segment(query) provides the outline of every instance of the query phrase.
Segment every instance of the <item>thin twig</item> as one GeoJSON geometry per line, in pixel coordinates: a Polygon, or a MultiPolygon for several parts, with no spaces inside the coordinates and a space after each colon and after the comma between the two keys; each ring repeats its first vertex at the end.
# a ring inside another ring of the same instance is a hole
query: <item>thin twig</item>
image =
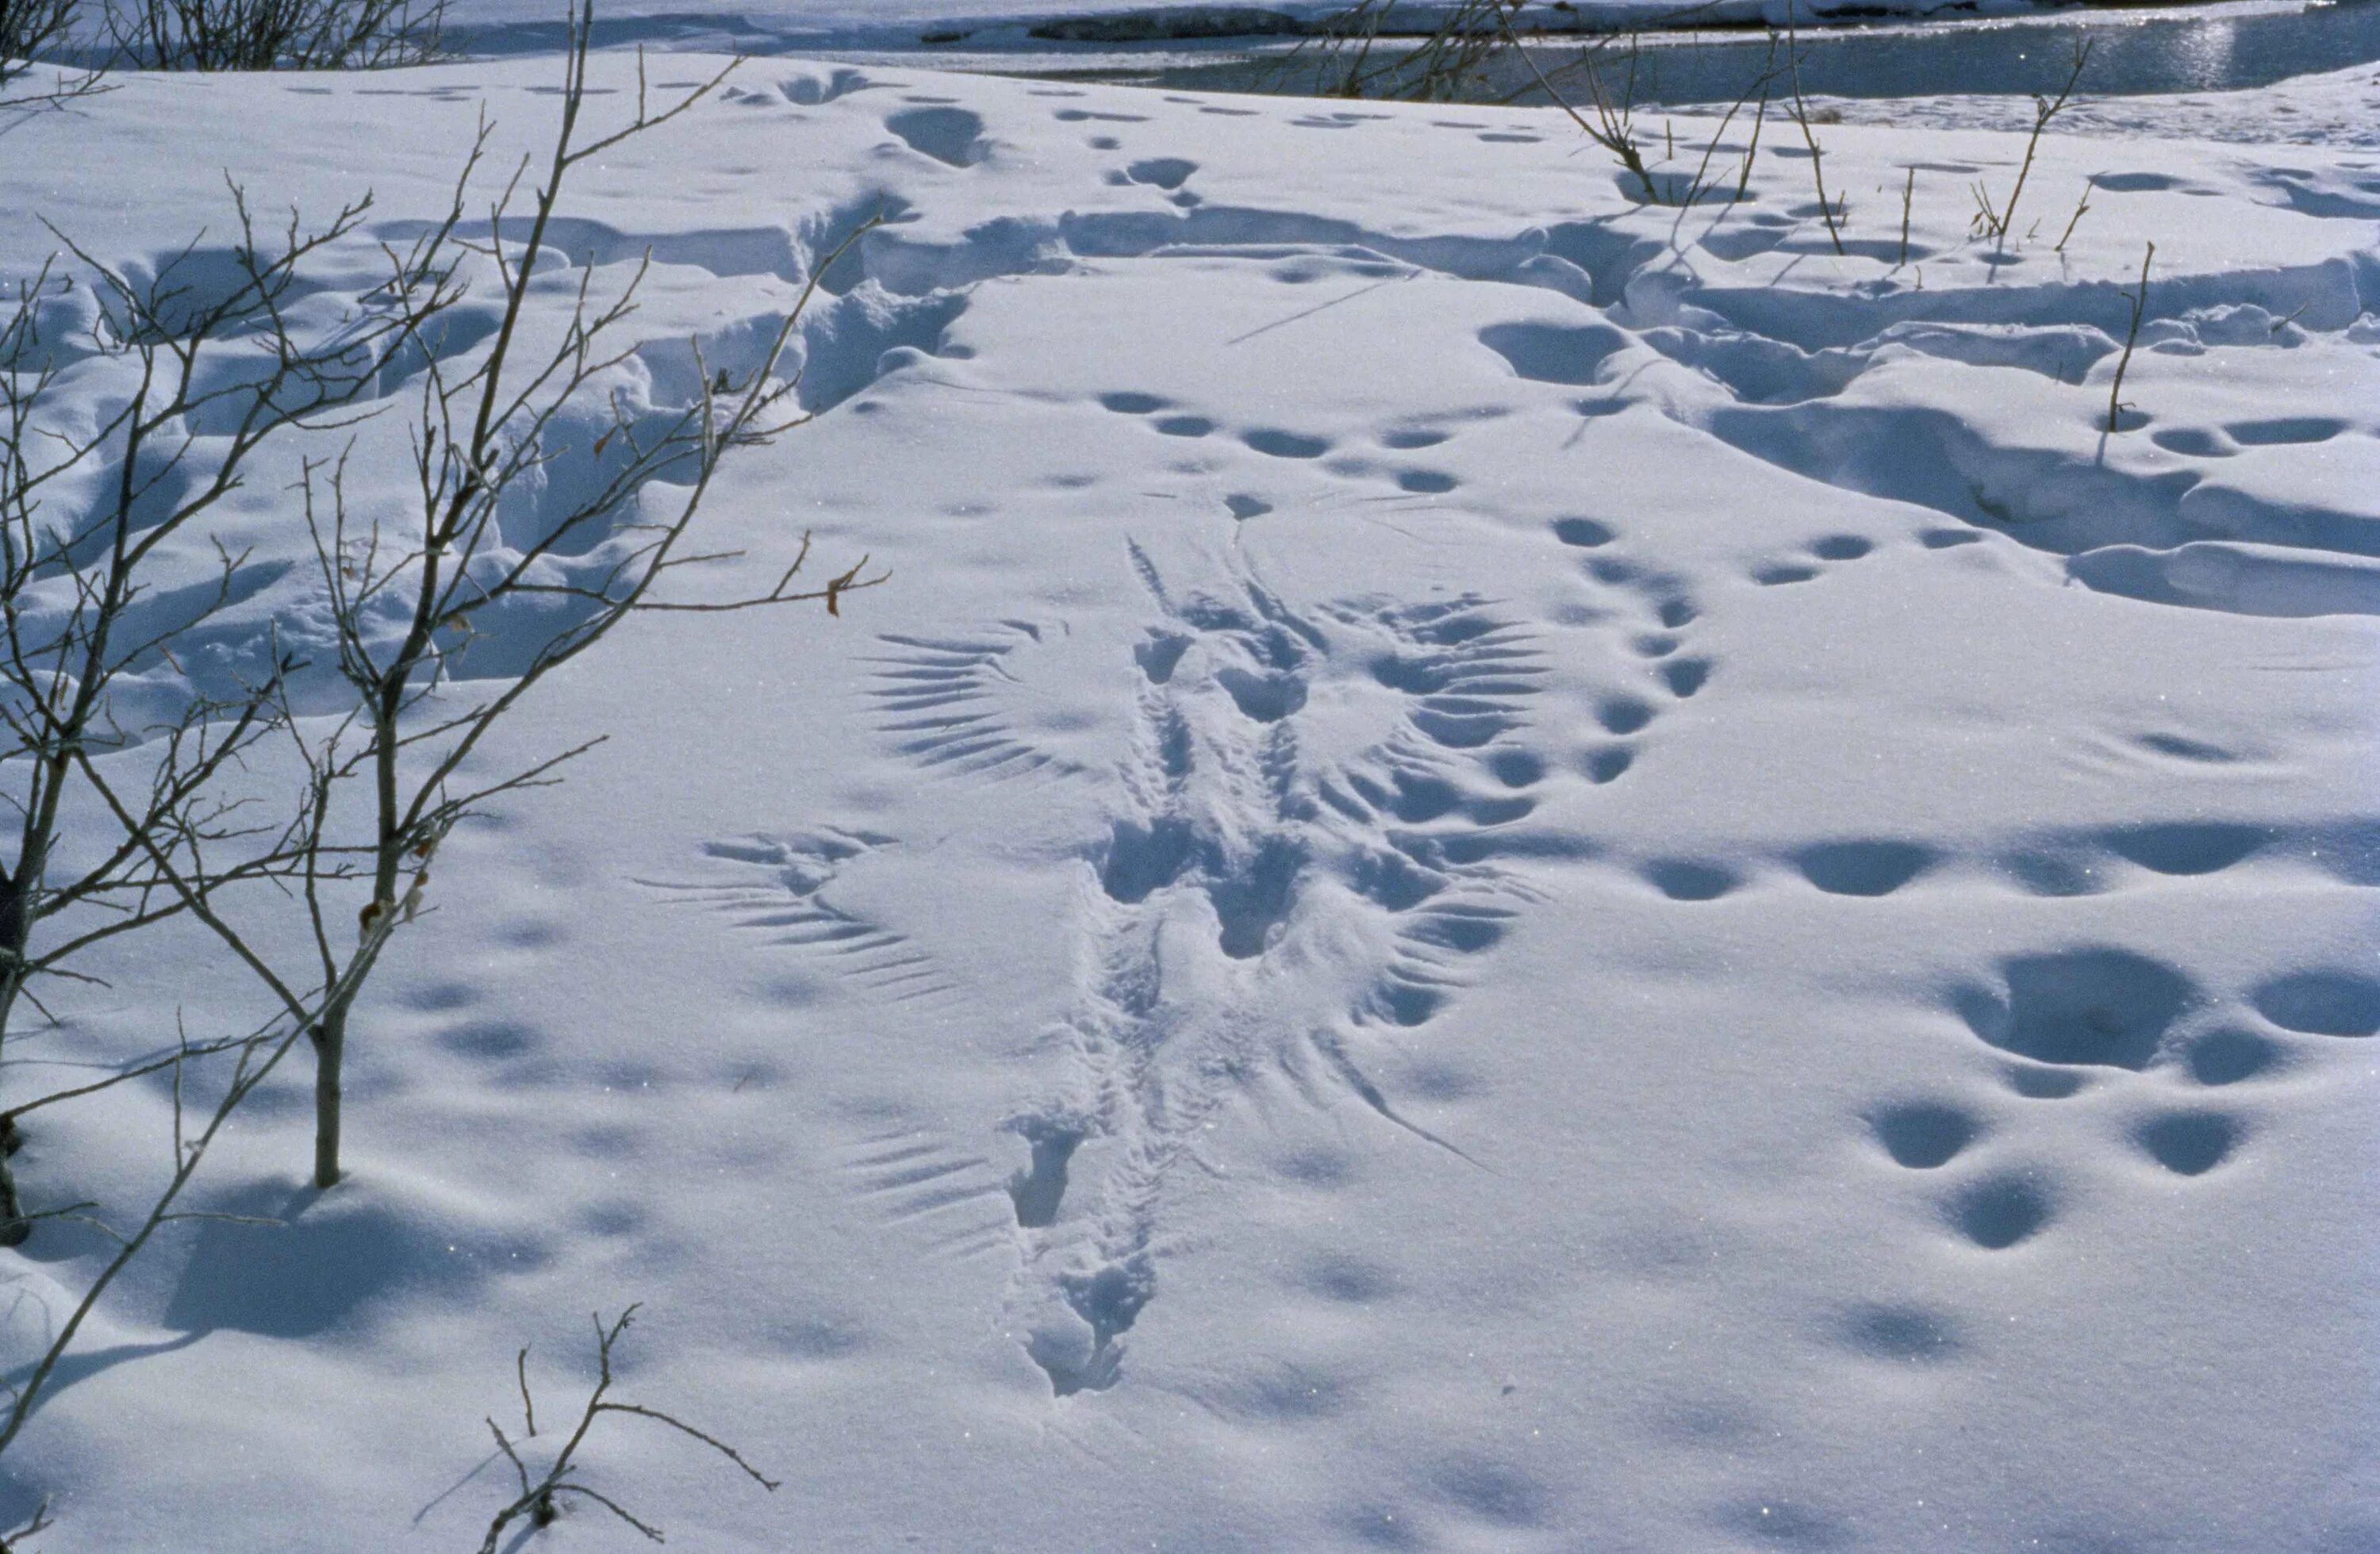
{"type": "Polygon", "coordinates": [[[2110,393],[2107,426],[2108,434],[2113,435],[2120,431],[2119,419],[2122,408],[2121,389],[2145,311],[2149,272],[2155,250],[2153,240],[2146,246],[2137,291],[2126,295],[2130,307],[2130,320],[2124,346],[2115,372],[2110,393]]]}
{"type": "MultiPolygon", "coordinates": [[[[782,1486],[758,1470],[734,1446],[667,1412],[639,1403],[612,1402],[608,1395],[613,1381],[613,1351],[641,1306],[632,1304],[607,1326],[598,1313],[594,1318],[599,1374],[577,1423],[542,1474],[535,1477],[516,1445],[491,1418],[486,1421],[501,1452],[515,1469],[520,1493],[492,1518],[480,1554],[495,1554],[506,1528],[525,1517],[535,1526],[549,1525],[557,1517],[557,1496],[575,1495],[601,1506],[653,1543],[666,1541],[659,1527],[636,1516],[614,1499],[577,1479],[577,1454],[599,1417],[606,1414],[626,1414],[655,1422],[711,1449],[767,1491],[773,1492],[782,1486]]],[[[516,1358],[516,1372],[531,1437],[535,1434],[524,1346],[516,1358]]]]}

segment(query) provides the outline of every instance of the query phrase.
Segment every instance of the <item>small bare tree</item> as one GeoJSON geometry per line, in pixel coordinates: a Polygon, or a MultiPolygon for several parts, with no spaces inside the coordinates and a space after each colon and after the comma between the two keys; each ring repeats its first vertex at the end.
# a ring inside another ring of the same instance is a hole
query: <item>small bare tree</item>
{"type": "MultiPolygon", "coordinates": [[[[593,266],[583,273],[554,345],[530,347],[528,335],[554,322],[532,308],[566,179],[586,162],[677,118],[714,90],[727,71],[661,109],[649,104],[641,68],[633,118],[607,135],[580,140],[593,11],[585,3],[573,14],[558,135],[521,210],[526,161],[492,204],[481,255],[498,281],[497,323],[490,342],[458,367],[430,359],[412,434],[413,510],[405,524],[358,516],[348,500],[345,459],[308,467],[303,495],[348,708],[328,722],[284,717],[307,778],[299,821],[290,831],[315,964],[304,972],[274,965],[242,929],[184,888],[184,899],[294,1014],[308,1007],[307,987],[346,989],[309,1018],[317,1061],[315,1184],[327,1188],[340,1178],[344,1066],[351,1012],[384,941],[379,926],[420,908],[437,848],[455,825],[499,796],[553,783],[557,770],[601,742],[594,736],[495,780],[463,783],[464,763],[540,682],[637,612],[727,612],[816,601],[839,614],[841,595],[884,580],[862,576],[867,559],[814,588],[800,585],[808,542],[766,589],[722,600],[662,599],[654,589],[674,575],[741,553],[690,551],[687,537],[723,458],[800,424],[795,381],[776,375],[827,258],[771,336],[734,367],[716,367],[693,345],[694,388],[686,403],[656,407],[631,394],[622,370],[634,347],[616,343],[645,272],[640,263],[608,301],[598,297],[593,266]],[[531,487],[565,494],[527,531],[512,510],[531,487]]],[[[417,335],[428,326],[396,287],[397,309],[417,335]]],[[[459,224],[471,175],[468,167],[445,227],[459,224]]],[[[433,301],[453,283],[439,273],[433,301]]]]}
{"type": "MultiPolygon", "coordinates": [[[[551,220],[575,167],[687,110],[722,79],[656,112],[640,91],[630,123],[582,143],[591,6],[574,15],[560,132],[520,210],[527,163],[492,204],[483,242],[464,241],[467,193],[490,138],[484,121],[448,211],[407,246],[382,245],[388,280],[352,304],[322,307],[309,265],[359,232],[368,197],[318,229],[262,230],[235,187],[239,235],[225,248],[190,247],[149,270],[110,267],[79,247],[20,284],[0,321],[0,803],[8,806],[15,850],[0,845],[0,1043],[42,977],[79,979],[69,960],[185,913],[212,932],[270,990],[276,1014],[245,1035],[194,1042],[0,1110],[0,1134],[24,1117],[170,1072],[173,1119],[163,1183],[128,1222],[86,1202],[27,1212],[0,1154],[0,1241],[14,1245],[38,1220],[76,1218],[115,1239],[116,1252],[67,1297],[39,1354],[0,1390],[0,1453],[16,1441],[93,1309],[163,1227],[208,1215],[181,1207],[203,1161],[239,1110],[302,1040],[318,1054],[316,1180],[338,1179],[340,1062],[349,1014],[395,932],[416,915],[440,839],[492,796],[548,783],[591,739],[478,786],[459,782],[465,760],[532,686],[638,610],[722,611],[814,600],[838,613],[842,593],[878,583],[857,565],[813,588],[795,586],[809,543],[763,589],[723,599],[657,597],[667,575],[736,552],[691,551],[687,533],[722,458],[798,423],[795,382],[777,373],[811,291],[804,289],[773,335],[714,373],[698,343],[694,393],[659,408],[625,392],[618,325],[632,312],[641,265],[607,302],[586,276],[560,314],[540,307],[551,220]],[[232,613],[252,591],[248,557],[214,543],[216,565],[194,579],[188,558],[268,448],[311,434],[357,437],[389,384],[409,377],[420,389],[410,431],[419,504],[411,521],[355,516],[341,455],[303,463],[299,489],[330,627],[310,665],[271,625],[232,613]],[[473,255],[498,281],[493,336],[449,356],[442,328],[473,255]],[[303,972],[273,965],[285,933],[248,935],[258,912],[292,901],[312,945],[303,972]],[[508,505],[537,477],[575,492],[530,535],[509,528],[508,505]],[[291,755],[302,779],[286,811],[271,808],[269,771],[291,755]],[[492,667],[465,658],[492,637],[504,655],[492,667]]],[[[598,1413],[638,1413],[735,1454],[673,1416],[603,1396],[625,1317],[599,1334],[603,1379],[527,1515],[567,1494],[603,1498],[569,1480],[572,1455],[598,1413]]]]}
{"type": "MultiPolygon", "coordinates": [[[[516,1471],[520,1494],[495,1515],[489,1527],[479,1554],[495,1554],[504,1531],[521,1519],[540,1529],[558,1520],[565,1497],[577,1497],[605,1509],[653,1543],[665,1542],[662,1532],[577,1477],[577,1453],[599,1417],[609,1413],[654,1421],[711,1449],[768,1491],[773,1492],[781,1486],[757,1470],[733,1446],[666,1412],[641,1404],[614,1402],[608,1396],[613,1381],[612,1364],[614,1350],[640,1306],[632,1304],[608,1327],[598,1313],[593,1319],[597,1342],[598,1378],[574,1427],[543,1471],[533,1478],[517,1443],[490,1417],[486,1421],[502,1454],[516,1471]]],[[[529,1350],[523,1348],[516,1357],[516,1372],[523,1407],[526,1439],[537,1438],[534,1403],[525,1367],[529,1350]]]]}
{"type": "MultiPolygon", "coordinates": [[[[247,483],[267,444],[346,421],[421,327],[453,300],[442,286],[419,287],[405,310],[364,310],[310,335],[290,316],[310,261],[356,230],[370,201],[357,201],[318,230],[261,231],[235,187],[238,238],[226,249],[190,246],[143,276],[115,270],[77,247],[18,286],[13,308],[0,317],[0,798],[15,834],[0,844],[0,1051],[22,1001],[40,1009],[37,980],[71,977],[77,956],[240,883],[292,872],[297,856],[270,842],[275,828],[216,792],[216,779],[277,724],[285,663],[269,643],[250,656],[250,673],[192,670],[188,657],[251,583],[244,556],[224,549],[208,529],[219,506],[247,483]],[[123,797],[93,779],[92,756],[138,747],[151,755],[145,789],[123,797]],[[111,814],[123,823],[118,842],[67,856],[61,839],[79,824],[109,827],[111,814]],[[181,558],[192,547],[215,546],[214,575],[190,577],[181,558]],[[111,385],[95,398],[64,382],[67,369],[111,385]]],[[[0,1245],[21,1243],[28,1230],[10,1168],[0,1154],[0,1245]]],[[[25,1103],[0,1108],[0,1147],[12,1147],[25,1103]]]]}
{"type": "MultiPolygon", "coordinates": [[[[166,1064],[173,1073],[172,1114],[167,1171],[164,1182],[128,1229],[120,1229],[104,1218],[100,1205],[84,1202],[44,1211],[39,1218],[73,1219],[97,1228],[115,1243],[115,1251],[77,1294],[22,1382],[0,1382],[6,1402],[0,1408],[0,1455],[12,1446],[35,1410],[84,1324],[115,1282],[165,1225],[193,1220],[225,1220],[277,1225],[276,1221],[179,1208],[185,1194],[232,1118],[280,1064],[308,1027],[306,1020],[280,1016],[247,1036],[200,1045],[182,1038],[166,1064]],[[212,1104],[193,1110],[187,1096],[193,1068],[206,1058],[229,1055],[233,1066],[212,1104]]],[[[323,989],[317,1001],[341,996],[343,988],[323,989]]]]}

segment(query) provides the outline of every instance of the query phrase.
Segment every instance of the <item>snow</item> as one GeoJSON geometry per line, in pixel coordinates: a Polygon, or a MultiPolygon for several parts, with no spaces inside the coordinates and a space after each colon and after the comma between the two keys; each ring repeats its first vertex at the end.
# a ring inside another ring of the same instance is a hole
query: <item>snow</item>
{"type": "MultiPolygon", "coordinates": [[[[2136,137],[2218,140],[2265,146],[2293,144],[2370,149],[2380,145],[2380,70],[2366,66],[2297,77],[2277,88],[2222,92],[2187,92],[2079,99],[2059,115],[2058,127],[2063,133],[2098,140],[2136,137]]],[[[2034,112],[2031,100],[2009,95],[1870,100],[1828,97],[1823,103],[1850,123],[1887,123],[2029,130],[2034,112]]]]}
{"type": "MultiPolygon", "coordinates": [[[[727,463],[701,528],[741,579],[774,577],[808,531],[835,570],[867,553],[892,580],[821,612],[641,617],[543,686],[485,771],[610,733],[569,779],[459,832],[357,1018],[346,1184],[310,1192],[304,1054],[206,1169],[206,1205],[291,1223],[189,1225],[137,1265],[3,1466],[9,1507],[56,1497],[46,1550],[470,1548],[512,1491],[480,1420],[516,1420],[514,1353],[528,1342],[541,1425],[569,1413],[592,1373],[586,1313],[643,1302],[622,1386],[729,1440],[784,1487],[768,1496],[687,1441],[606,1423],[589,1478],[693,1548],[2372,1548],[2380,1539],[2374,1407],[2375,658],[2380,637],[2380,183],[2369,71],[2167,104],[2085,105],[2042,144],[2006,249],[1969,236],[1977,182],[2003,200],[2027,149],[2000,109],[1961,103],[1815,129],[1849,226],[1836,255],[1792,127],[1769,121],[1745,201],[1658,208],[1554,112],[1209,97],[771,58],[572,186],[560,247],[613,285],[648,251],[643,392],[685,396],[684,346],[765,331],[843,237],[881,210],[799,336],[811,425],[727,463]],[[2106,431],[2132,285],[2154,241],[2147,314],[2106,431]]],[[[324,213],[369,186],[381,236],[436,216],[483,105],[502,167],[551,134],[552,58],[358,76],[152,78],[10,130],[4,197],[115,262],[156,264],[227,214],[221,168],[262,204],[324,213]]],[[[11,1039],[14,1094],[257,1009],[237,965],[184,927],[124,944],[56,1032],[11,1039]]],[[[17,1171],[35,1201],[137,1201],[170,1097],[144,1084],[32,1134],[17,1171]]],[[[258,571],[219,662],[320,628],[283,482],[259,477],[222,527],[258,571]]],[[[107,1244],[67,1222],[5,1257],[19,1356],[107,1244]]],[[[402,416],[366,427],[357,480],[401,495],[402,416]]],[[[588,1507],[525,1548],[642,1548],[588,1507]]],[[[0,274],[30,274],[55,240],[28,220],[0,228],[0,274]]],[[[1716,122],[1680,116],[1664,174],[1691,175],[1716,122]]],[[[624,114],[632,64],[610,55],[589,115],[624,114]]],[[[330,269],[336,297],[370,284],[360,243],[330,269]]],[[[657,91],[724,61],[656,55],[657,91]]]]}

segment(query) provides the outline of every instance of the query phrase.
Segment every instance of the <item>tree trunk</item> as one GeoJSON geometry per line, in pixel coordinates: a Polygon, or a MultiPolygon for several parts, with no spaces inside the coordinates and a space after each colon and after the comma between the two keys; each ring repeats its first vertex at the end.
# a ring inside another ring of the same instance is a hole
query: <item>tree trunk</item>
{"type": "MultiPolygon", "coordinates": [[[[5,957],[6,972],[0,972],[0,1038],[4,1038],[23,982],[24,952],[30,936],[30,920],[25,906],[25,892],[13,881],[0,885],[0,957],[5,957]]],[[[32,1225],[25,1218],[9,1159],[20,1142],[13,1116],[0,1116],[0,1248],[21,1245],[31,1234],[32,1225]]]]}
{"type": "Polygon", "coordinates": [[[336,1184],[342,1176],[339,1163],[342,1112],[341,1069],[348,1006],[343,1002],[328,1009],[310,1035],[317,1052],[316,1100],[317,1130],[313,1182],[316,1187],[326,1189],[336,1184]]]}
{"type": "Polygon", "coordinates": [[[32,1226],[25,1218],[8,1157],[18,1147],[18,1135],[12,1117],[0,1117],[0,1247],[12,1247],[22,1244],[31,1235],[32,1226]]]}

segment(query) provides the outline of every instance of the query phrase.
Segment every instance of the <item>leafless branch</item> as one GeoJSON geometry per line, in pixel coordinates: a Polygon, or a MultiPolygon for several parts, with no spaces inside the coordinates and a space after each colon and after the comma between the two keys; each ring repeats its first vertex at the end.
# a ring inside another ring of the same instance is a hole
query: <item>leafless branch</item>
{"type": "MultiPolygon", "coordinates": [[[[665,1541],[662,1530],[631,1513],[615,1500],[577,1479],[577,1454],[598,1418],[606,1414],[626,1414],[652,1421],[709,1447],[765,1489],[773,1493],[781,1485],[759,1472],[733,1446],[670,1413],[641,1404],[612,1402],[608,1395],[613,1382],[613,1352],[640,1307],[633,1304],[607,1327],[599,1313],[594,1318],[599,1375],[575,1427],[542,1474],[533,1478],[516,1446],[491,1418],[486,1422],[500,1450],[516,1470],[521,1493],[493,1516],[480,1548],[480,1554],[495,1554],[505,1529],[524,1518],[539,1528],[550,1524],[559,1516],[557,1496],[575,1495],[601,1506],[654,1543],[665,1541]]],[[[516,1356],[516,1372],[530,1438],[535,1436],[533,1406],[525,1370],[526,1347],[516,1356]]]]}

